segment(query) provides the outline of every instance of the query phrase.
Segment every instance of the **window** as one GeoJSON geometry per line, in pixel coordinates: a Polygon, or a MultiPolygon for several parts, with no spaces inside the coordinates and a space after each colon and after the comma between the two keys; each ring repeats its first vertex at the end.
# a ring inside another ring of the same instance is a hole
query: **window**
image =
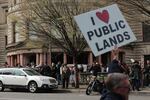
{"type": "Polygon", "coordinates": [[[7,23],[7,19],[8,9],[6,9],[5,11],[5,15],[6,19],[5,17],[5,23],[7,23]]]}
{"type": "Polygon", "coordinates": [[[16,22],[12,22],[12,35],[13,33],[12,39],[13,37],[12,43],[15,43],[16,41],[16,22]]]}
{"type": "Polygon", "coordinates": [[[107,66],[111,61],[111,52],[108,52],[101,55],[101,61],[104,66],[107,66]]]}
{"type": "Polygon", "coordinates": [[[5,47],[8,43],[7,34],[5,37],[5,47]]]}
{"type": "Polygon", "coordinates": [[[120,62],[124,62],[125,60],[124,56],[125,58],[125,52],[119,52],[118,59],[119,57],[120,62]]]}
{"type": "Polygon", "coordinates": [[[14,0],[14,5],[16,5],[17,1],[18,0],[14,0]]]}
{"type": "Polygon", "coordinates": [[[24,76],[25,75],[22,71],[18,70],[14,70],[14,75],[19,76],[24,76]]]}
{"type": "Polygon", "coordinates": [[[3,73],[3,75],[13,75],[13,73],[9,70],[4,70],[3,73]]]}
{"type": "Polygon", "coordinates": [[[80,53],[80,55],[78,55],[77,59],[77,63],[80,64],[88,64],[88,52],[82,52],[84,53],[80,53]]]}
{"type": "Polygon", "coordinates": [[[2,71],[0,71],[0,75],[2,75],[2,71]]]}
{"type": "Polygon", "coordinates": [[[149,39],[150,35],[150,24],[142,22],[144,23],[142,23],[143,33],[143,41],[146,42],[150,42],[150,37],[149,39]]]}
{"type": "Polygon", "coordinates": [[[26,28],[28,32],[27,33],[27,38],[31,39],[32,40],[36,40],[37,38],[37,33],[33,30],[36,30],[34,28],[35,26],[33,25],[35,24],[28,21],[26,21],[26,28]]]}
{"type": "Polygon", "coordinates": [[[29,32],[30,22],[28,21],[26,21],[26,25],[27,33],[27,38],[29,38],[29,32]]]}
{"type": "Polygon", "coordinates": [[[8,10],[8,6],[5,5],[1,7],[3,8],[3,9],[5,13],[4,12],[5,16],[5,23],[7,23],[7,16],[8,10]]]}
{"type": "Polygon", "coordinates": [[[23,71],[30,76],[35,76],[42,75],[36,71],[32,69],[24,69],[23,71]]]}

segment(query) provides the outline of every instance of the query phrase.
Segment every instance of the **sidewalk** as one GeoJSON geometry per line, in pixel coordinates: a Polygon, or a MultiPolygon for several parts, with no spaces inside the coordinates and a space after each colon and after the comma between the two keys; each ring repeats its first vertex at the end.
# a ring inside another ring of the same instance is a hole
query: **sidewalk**
{"type": "Polygon", "coordinates": [[[131,91],[131,93],[129,94],[138,95],[149,95],[150,97],[150,87],[144,87],[146,88],[141,88],[141,91],[131,91]]]}
{"type": "MultiPolygon", "coordinates": [[[[58,88],[61,90],[70,91],[68,92],[75,93],[85,93],[87,85],[80,85],[80,88],[75,88],[70,86],[68,89],[64,89],[58,88]]],[[[130,95],[146,95],[150,96],[150,88],[146,87],[147,88],[141,88],[141,91],[132,91],[131,90],[130,95]]]]}

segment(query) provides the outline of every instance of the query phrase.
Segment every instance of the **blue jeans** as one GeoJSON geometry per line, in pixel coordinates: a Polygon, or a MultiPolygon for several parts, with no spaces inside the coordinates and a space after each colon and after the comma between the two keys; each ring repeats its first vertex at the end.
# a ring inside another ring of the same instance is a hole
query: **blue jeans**
{"type": "Polygon", "coordinates": [[[139,91],[140,85],[140,80],[138,79],[132,79],[132,89],[135,90],[135,89],[139,91]]]}
{"type": "Polygon", "coordinates": [[[56,74],[56,78],[58,82],[58,84],[62,84],[61,74],[60,76],[60,74],[56,74]]]}

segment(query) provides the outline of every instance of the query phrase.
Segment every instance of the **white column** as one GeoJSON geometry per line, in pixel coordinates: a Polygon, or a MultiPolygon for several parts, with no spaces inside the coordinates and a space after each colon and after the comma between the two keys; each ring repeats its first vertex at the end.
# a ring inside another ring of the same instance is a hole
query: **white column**
{"type": "Polygon", "coordinates": [[[43,53],[40,53],[40,64],[41,64],[45,63],[43,61],[43,53]]]}
{"type": "Polygon", "coordinates": [[[89,61],[90,66],[93,62],[93,56],[92,52],[89,52],[89,60],[88,58],[89,61]]]}
{"type": "Polygon", "coordinates": [[[20,65],[23,66],[24,64],[23,54],[20,54],[20,65]]]}
{"type": "Polygon", "coordinates": [[[40,57],[39,59],[40,56],[39,53],[36,53],[36,65],[39,65],[40,61],[40,57]]]}

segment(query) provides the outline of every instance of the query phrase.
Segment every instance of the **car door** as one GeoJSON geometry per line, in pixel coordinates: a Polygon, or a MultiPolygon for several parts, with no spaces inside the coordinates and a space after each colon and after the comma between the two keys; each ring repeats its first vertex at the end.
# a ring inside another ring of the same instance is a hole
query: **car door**
{"type": "Polygon", "coordinates": [[[20,86],[25,86],[27,82],[28,78],[27,77],[23,71],[18,69],[15,69],[14,72],[14,81],[15,79],[14,84],[20,86]]]}
{"type": "Polygon", "coordinates": [[[1,77],[3,78],[3,84],[6,85],[13,85],[14,80],[13,71],[10,69],[5,69],[7,70],[3,70],[3,73],[1,77]]]}

